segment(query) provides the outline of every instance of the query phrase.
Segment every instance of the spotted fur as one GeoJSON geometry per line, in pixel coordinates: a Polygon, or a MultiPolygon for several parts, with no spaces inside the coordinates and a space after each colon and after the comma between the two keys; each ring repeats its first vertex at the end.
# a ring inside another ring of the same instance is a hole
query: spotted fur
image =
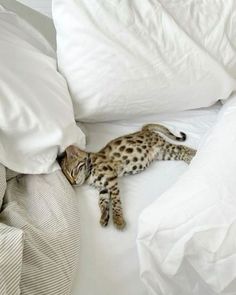
{"type": "Polygon", "coordinates": [[[85,182],[96,187],[99,192],[99,205],[101,212],[100,225],[107,226],[109,219],[109,207],[111,202],[112,208],[112,215],[115,226],[119,229],[123,229],[126,225],[123,216],[122,207],[118,185],[118,178],[125,175],[136,174],[144,170],[155,160],[182,160],[189,164],[196,151],[188,147],[171,143],[164,139],[159,133],[160,132],[170,139],[181,142],[186,141],[186,135],[181,132],[180,137],[176,136],[165,127],[158,124],[149,124],[143,127],[141,131],[137,132],[117,138],[108,143],[103,149],[96,153],[85,152],[74,146],[69,146],[66,150],[65,156],[59,162],[66,177],[72,185],[81,185],[85,182]]]}

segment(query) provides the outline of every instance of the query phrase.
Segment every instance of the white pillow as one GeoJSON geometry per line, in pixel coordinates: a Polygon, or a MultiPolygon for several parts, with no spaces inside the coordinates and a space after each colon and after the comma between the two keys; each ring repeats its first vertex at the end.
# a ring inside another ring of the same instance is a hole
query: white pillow
{"type": "Polygon", "coordinates": [[[57,66],[54,52],[45,39],[34,29],[23,20],[14,14],[5,10],[0,5],[0,162],[12,170],[23,173],[48,173],[59,168],[55,161],[57,154],[61,152],[69,145],[75,143],[84,147],[84,136],[80,129],[76,126],[73,115],[73,108],[71,100],[65,80],[57,71],[57,66]]]}
{"type": "Polygon", "coordinates": [[[214,53],[224,54],[227,60],[235,67],[236,55],[231,55],[233,48],[230,44],[230,32],[224,32],[230,25],[231,10],[221,15],[222,9],[231,5],[232,0],[228,1],[221,0],[222,5],[215,5],[213,13],[211,6],[204,4],[204,8],[195,1],[191,1],[191,7],[187,10],[178,8],[178,14],[172,15],[179,5],[179,1],[172,1],[167,10],[163,5],[171,1],[135,0],[129,1],[111,0],[53,0],[53,17],[57,32],[58,60],[60,70],[67,79],[74,102],[76,119],[84,121],[104,121],[130,118],[136,116],[168,111],[175,111],[208,106],[220,99],[226,99],[235,87],[235,82],[221,63],[222,59],[209,54],[210,48],[225,48],[219,51],[214,49],[214,53]],[[212,22],[208,22],[213,16],[218,18],[212,29],[212,22]],[[178,24],[183,16],[186,22],[183,28],[178,24]],[[208,41],[206,49],[203,45],[208,41]],[[188,26],[188,32],[183,31],[188,26]]]}

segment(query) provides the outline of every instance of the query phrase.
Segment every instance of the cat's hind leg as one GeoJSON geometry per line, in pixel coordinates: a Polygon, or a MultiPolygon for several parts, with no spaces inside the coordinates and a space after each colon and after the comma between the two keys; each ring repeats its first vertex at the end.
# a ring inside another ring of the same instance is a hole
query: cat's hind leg
{"type": "Polygon", "coordinates": [[[107,226],[109,219],[109,211],[110,197],[109,193],[107,189],[104,189],[99,192],[99,205],[101,213],[100,223],[103,227],[107,226]]]}
{"type": "Polygon", "coordinates": [[[124,219],[123,214],[122,205],[119,193],[118,184],[116,183],[111,189],[110,187],[110,191],[112,206],[113,222],[117,229],[121,230],[125,227],[126,223],[124,219]]]}
{"type": "Polygon", "coordinates": [[[167,160],[178,160],[185,161],[189,165],[192,159],[195,155],[196,154],[196,150],[193,149],[183,145],[177,145],[169,143],[166,143],[162,149],[162,151],[157,153],[157,159],[166,161],[167,160]]]}
{"type": "Polygon", "coordinates": [[[195,155],[196,155],[196,150],[186,147],[186,149],[184,153],[183,160],[184,161],[188,164],[190,164],[190,163],[195,155]]]}

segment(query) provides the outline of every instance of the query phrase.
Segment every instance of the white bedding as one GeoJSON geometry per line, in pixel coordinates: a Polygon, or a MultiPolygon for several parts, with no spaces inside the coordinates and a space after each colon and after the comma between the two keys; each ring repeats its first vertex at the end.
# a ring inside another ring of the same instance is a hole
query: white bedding
{"type": "Polygon", "coordinates": [[[202,144],[197,154],[188,170],[176,183],[151,205],[142,212],[139,222],[138,246],[142,279],[145,283],[150,295],[166,294],[171,295],[190,295],[236,295],[236,244],[235,240],[236,218],[236,183],[235,179],[236,171],[236,159],[235,155],[236,143],[236,97],[235,93],[220,111],[216,122],[202,144]]]}
{"type": "MultiPolygon", "coordinates": [[[[73,295],[137,295],[158,294],[205,295],[220,294],[235,295],[235,288],[234,275],[236,271],[235,266],[235,204],[234,200],[235,192],[235,136],[231,136],[231,132],[236,126],[234,109],[236,109],[234,100],[230,108],[226,107],[226,121],[221,117],[205,145],[200,164],[194,165],[202,168],[189,173],[191,181],[199,180],[185,188],[186,178],[178,178],[186,171],[193,171],[182,162],[155,163],[146,171],[139,175],[127,177],[120,180],[120,185],[124,207],[124,211],[127,222],[127,229],[123,232],[119,232],[111,225],[106,229],[99,227],[99,214],[97,192],[93,189],[86,186],[76,189],[81,219],[81,229],[74,224],[73,230],[80,234],[80,249],[73,247],[69,242],[75,258],[79,253],[79,261],[77,273],[73,289],[73,295]],[[209,189],[209,194],[199,196],[200,203],[185,203],[193,189],[201,189],[202,185],[209,189]],[[193,234],[200,222],[208,222],[209,226],[219,225],[216,231],[203,231],[198,235],[193,234]],[[138,261],[139,261],[136,243],[139,214],[149,205],[141,216],[138,240],[141,266],[141,277],[146,285],[146,289],[140,279],[138,261]],[[184,195],[175,195],[176,188],[184,187],[184,195]],[[203,179],[210,174],[212,187],[208,187],[209,183],[203,179]],[[217,205],[206,211],[209,200],[217,205]],[[170,225],[173,230],[177,222],[179,229],[170,231],[166,230],[170,225]],[[196,212],[200,208],[204,214],[197,217],[196,212]],[[224,146],[226,158],[222,158],[221,150],[224,146]],[[192,213],[193,218],[189,224],[185,222],[192,213]],[[226,131],[226,141],[219,141],[226,131]],[[219,175],[223,177],[219,182],[213,181],[219,175]],[[175,245],[175,251],[171,252],[172,241],[175,245]],[[195,267],[195,273],[190,267],[190,261],[195,267]],[[167,263],[160,264],[159,257],[167,263]],[[154,238],[151,246],[149,236],[154,238]],[[186,226],[182,229],[181,224],[182,220],[186,226]],[[163,198],[158,197],[167,190],[163,198]],[[222,185],[222,181],[226,184],[228,180],[228,186],[222,185]],[[210,153],[215,149],[216,154],[210,153]],[[172,184],[176,184],[169,190],[172,184]],[[176,211],[173,207],[178,206],[176,211]]],[[[161,122],[170,127],[175,127],[173,131],[184,131],[189,135],[188,144],[196,148],[206,133],[215,122],[219,107],[218,105],[208,109],[181,113],[149,117],[130,122],[126,121],[102,124],[86,124],[82,126],[88,135],[88,149],[96,150],[101,147],[109,140],[117,136],[136,130],[145,122],[161,122]]],[[[165,10],[171,9],[171,4],[176,4],[176,1],[158,1],[166,4],[165,10]]],[[[1,4],[7,3],[11,6],[12,1],[0,0],[1,4]]],[[[234,67],[228,67],[231,75],[235,73],[234,67]]],[[[36,278],[35,286],[44,287],[36,278]]],[[[233,21],[228,27],[235,28],[233,21]]],[[[63,193],[63,201],[68,196],[63,193]]],[[[187,1],[178,1],[184,5],[187,1]]],[[[45,275],[50,276],[46,270],[45,275]]],[[[54,288],[50,290],[57,292],[54,288]]]]}
{"type": "Polygon", "coordinates": [[[67,80],[73,102],[76,120],[87,122],[101,122],[136,118],[141,116],[166,112],[174,112],[211,106],[220,99],[225,100],[236,88],[235,74],[236,70],[235,29],[235,22],[236,10],[234,0],[195,1],[147,0],[134,0],[130,1],[108,0],[99,1],[95,0],[52,0],[53,18],[57,33],[57,50],[58,66],[61,72],[67,80]]]}
{"type": "MultiPolygon", "coordinates": [[[[146,295],[147,291],[141,281],[139,275],[138,257],[136,243],[138,218],[143,209],[153,202],[167,189],[177,181],[178,177],[184,173],[188,168],[184,162],[159,162],[154,164],[148,169],[139,175],[131,176],[120,179],[120,186],[125,216],[127,223],[127,228],[122,232],[117,231],[111,223],[106,229],[100,227],[99,222],[99,213],[97,192],[92,188],[85,186],[76,189],[80,213],[81,233],[80,261],[73,290],[73,295],[83,294],[90,295],[135,295],[146,295]]],[[[186,132],[188,136],[187,144],[194,147],[197,147],[207,130],[212,126],[215,121],[220,106],[219,104],[210,108],[193,111],[188,111],[174,114],[150,116],[134,121],[120,121],[111,123],[89,124],[83,125],[83,129],[88,136],[88,150],[96,151],[114,137],[132,132],[140,128],[143,123],[152,122],[161,122],[177,133],[180,130],[186,132]]]]}
{"type": "MultiPolygon", "coordinates": [[[[73,190],[60,170],[46,175],[23,175],[16,177],[17,173],[10,171],[0,163],[0,246],[1,250],[0,257],[0,295],[34,295],[38,294],[53,295],[61,295],[70,294],[71,286],[75,267],[78,263],[79,233],[79,216],[73,190]]],[[[0,133],[1,141],[0,148],[1,160],[3,156],[2,148],[8,152],[8,156],[12,159],[21,153],[16,147],[24,137],[19,135],[19,130],[23,125],[26,113],[39,115],[42,120],[49,106],[55,96],[62,102],[63,96],[62,92],[58,93],[48,85],[49,79],[55,83],[57,79],[49,70],[55,68],[54,52],[43,38],[23,21],[11,12],[5,12],[0,5],[1,25],[0,43],[1,55],[1,70],[3,74],[0,80],[2,94],[1,99],[0,133]],[[36,79],[38,81],[37,86],[42,90],[45,86],[50,93],[38,96],[37,110],[32,111],[33,97],[37,95],[37,87],[32,87],[36,79]],[[9,146],[5,144],[3,135],[8,128],[4,123],[13,120],[9,129],[16,141],[9,146]],[[43,50],[34,61],[27,60],[18,55],[24,51],[26,57],[29,58],[35,55],[36,48],[43,50]],[[43,75],[44,83],[40,87],[40,78],[33,79],[35,71],[39,75],[43,75]],[[37,67],[38,63],[43,62],[45,58],[44,54],[47,49],[50,53],[46,63],[37,67]],[[47,108],[40,115],[40,102],[47,108]],[[19,89],[13,88],[14,81],[19,89]],[[10,148],[18,150],[11,153],[10,148]],[[31,75],[25,75],[26,69],[31,75]],[[32,88],[31,92],[25,85],[32,88]],[[4,65],[9,61],[9,66],[4,65]],[[18,105],[20,98],[22,103],[18,105]],[[25,89],[24,94],[21,89],[25,89]]],[[[16,4],[14,0],[0,0],[5,8],[12,8],[22,16],[27,15],[26,19],[30,21],[49,37],[51,32],[52,24],[47,27],[48,19],[20,5],[16,4]]],[[[26,128],[22,128],[29,137],[33,128],[35,137],[34,144],[36,151],[42,143],[44,137],[36,135],[43,130],[40,126],[34,126],[27,119],[26,128]]],[[[70,98],[68,94],[68,101],[63,104],[63,111],[59,121],[62,122],[65,111],[70,104],[70,98]]],[[[46,120],[42,121],[48,132],[53,125],[46,120]]],[[[30,143],[26,141],[20,146],[26,151],[30,143]]],[[[53,118],[58,105],[54,105],[54,112],[48,117],[55,123],[53,118]]],[[[51,136],[47,136],[46,141],[55,138],[57,130],[51,136]]],[[[77,131],[77,127],[73,119],[73,113],[71,109],[71,120],[77,131]]],[[[63,83],[58,88],[63,90],[63,83]]],[[[35,160],[30,167],[34,166],[35,160]]],[[[58,132],[66,134],[68,132],[58,132]]],[[[27,154],[28,159],[31,154],[27,154]]]]}
{"type": "Polygon", "coordinates": [[[47,17],[51,17],[52,11],[51,13],[52,0],[17,0],[20,2],[25,5],[30,7],[35,10],[38,11],[43,14],[49,16],[47,17]]]}
{"type": "Polygon", "coordinates": [[[66,81],[63,77],[57,70],[57,62],[55,52],[47,41],[41,34],[17,15],[0,5],[0,95],[1,99],[0,112],[1,121],[0,122],[0,162],[10,169],[21,173],[30,174],[49,173],[59,169],[56,160],[58,153],[62,153],[69,144],[76,144],[85,143],[85,137],[76,125],[73,114],[73,107],[66,81]]]}
{"type": "Polygon", "coordinates": [[[47,39],[54,49],[56,48],[56,38],[55,29],[52,20],[46,16],[32,9],[31,8],[21,4],[20,2],[14,0],[8,1],[10,0],[0,0],[0,5],[4,6],[7,9],[14,12],[18,15],[23,18],[38,30],[47,39]]]}

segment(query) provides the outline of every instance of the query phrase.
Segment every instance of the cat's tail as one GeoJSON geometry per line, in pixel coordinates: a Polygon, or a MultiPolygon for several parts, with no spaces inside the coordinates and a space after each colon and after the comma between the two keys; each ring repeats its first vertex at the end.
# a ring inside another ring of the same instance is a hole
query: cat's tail
{"type": "Polygon", "coordinates": [[[162,125],[158,124],[148,124],[144,126],[143,126],[142,130],[147,130],[155,132],[159,132],[163,134],[167,137],[173,140],[182,142],[186,140],[186,134],[182,132],[180,132],[181,137],[174,135],[169,129],[162,125]]]}

